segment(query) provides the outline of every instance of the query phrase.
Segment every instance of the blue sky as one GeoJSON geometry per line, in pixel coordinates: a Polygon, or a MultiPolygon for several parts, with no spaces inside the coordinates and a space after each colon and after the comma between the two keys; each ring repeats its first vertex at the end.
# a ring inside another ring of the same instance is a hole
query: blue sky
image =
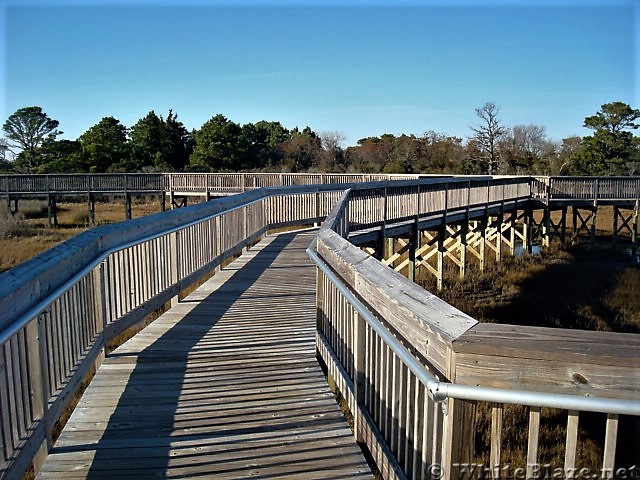
{"type": "Polygon", "coordinates": [[[544,125],[550,138],[558,140],[573,134],[584,135],[583,120],[606,102],[620,100],[640,109],[638,93],[639,0],[428,1],[388,2],[382,0],[298,1],[110,0],[0,0],[4,36],[0,56],[4,97],[0,110],[2,122],[20,106],[38,105],[59,122],[65,138],[74,139],[105,116],[113,116],[129,127],[151,110],[164,115],[171,108],[189,129],[197,128],[218,112],[239,123],[276,120],[288,128],[309,126],[317,132],[338,131],[346,136],[345,145],[354,144],[359,138],[387,133],[420,135],[429,130],[466,138],[477,119],[473,110],[490,100],[501,106],[501,118],[504,125],[531,124],[544,125]]]}

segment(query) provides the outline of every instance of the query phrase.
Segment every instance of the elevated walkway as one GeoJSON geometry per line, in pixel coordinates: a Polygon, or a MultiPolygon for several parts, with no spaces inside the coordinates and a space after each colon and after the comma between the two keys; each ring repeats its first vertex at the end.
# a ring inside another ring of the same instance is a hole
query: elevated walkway
{"type": "Polygon", "coordinates": [[[210,279],[206,283],[106,358],[72,415],[37,478],[43,479],[182,478],[285,478],[306,479],[369,478],[373,477],[332,395],[315,357],[315,270],[304,251],[312,239],[313,232],[270,235],[210,279]]]}

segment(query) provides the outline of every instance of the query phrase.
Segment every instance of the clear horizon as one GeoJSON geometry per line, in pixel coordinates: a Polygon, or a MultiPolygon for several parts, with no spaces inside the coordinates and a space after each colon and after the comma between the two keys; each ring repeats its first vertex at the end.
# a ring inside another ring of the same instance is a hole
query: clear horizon
{"type": "Polygon", "coordinates": [[[472,134],[469,126],[478,122],[474,109],[491,100],[501,107],[500,118],[505,126],[528,124],[545,126],[548,137],[556,142],[572,135],[585,136],[589,131],[581,126],[585,117],[594,114],[604,102],[623,101],[638,109],[637,66],[639,9],[637,1],[535,1],[519,2],[457,1],[453,5],[440,1],[415,1],[393,6],[382,0],[323,5],[310,1],[261,3],[245,0],[239,3],[191,1],[186,6],[167,1],[119,0],[108,3],[97,0],[6,0],[1,14],[5,28],[1,78],[4,87],[2,121],[19,108],[36,104],[61,124],[62,138],[75,139],[105,116],[113,116],[129,127],[152,110],[165,116],[171,108],[190,131],[219,113],[240,124],[279,120],[286,128],[310,126],[315,132],[337,131],[346,136],[344,145],[354,145],[358,139],[388,133],[420,136],[429,130],[466,139],[472,134]]]}

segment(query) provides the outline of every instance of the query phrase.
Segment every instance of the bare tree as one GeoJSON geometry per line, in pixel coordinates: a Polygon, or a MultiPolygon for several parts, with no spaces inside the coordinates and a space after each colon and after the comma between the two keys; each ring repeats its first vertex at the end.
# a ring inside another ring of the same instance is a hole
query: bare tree
{"type": "Polygon", "coordinates": [[[498,114],[501,108],[492,102],[487,102],[481,107],[475,109],[476,114],[483,121],[479,124],[470,127],[474,133],[473,140],[477,145],[482,155],[484,166],[483,170],[490,175],[498,173],[500,160],[499,155],[498,143],[507,130],[499,124],[498,114]]]}
{"type": "Polygon", "coordinates": [[[344,162],[344,152],[342,147],[345,137],[343,133],[335,131],[326,131],[319,134],[323,150],[323,154],[320,160],[318,167],[321,171],[330,172],[337,172],[342,171],[344,162]]]}
{"type": "Polygon", "coordinates": [[[557,149],[555,144],[547,139],[544,126],[530,124],[528,125],[517,125],[510,128],[506,128],[500,143],[501,166],[506,169],[506,173],[512,174],[535,173],[547,173],[551,168],[551,164],[557,155],[557,149]]]}
{"type": "Polygon", "coordinates": [[[0,161],[4,161],[5,162],[9,161],[9,156],[11,152],[9,145],[9,144],[6,138],[0,137],[0,161]]]}

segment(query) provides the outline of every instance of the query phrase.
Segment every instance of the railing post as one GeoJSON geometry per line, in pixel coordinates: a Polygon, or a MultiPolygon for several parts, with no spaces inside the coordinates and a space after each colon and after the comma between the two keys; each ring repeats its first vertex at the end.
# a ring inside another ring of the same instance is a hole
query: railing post
{"type": "Polygon", "coordinates": [[[132,217],[131,216],[131,196],[129,193],[129,187],[128,174],[124,173],[122,178],[124,178],[124,182],[125,204],[125,219],[129,221],[132,217]]]}
{"type": "Polygon", "coordinates": [[[172,211],[175,207],[175,203],[174,184],[174,176],[173,174],[169,174],[168,190],[169,196],[170,208],[172,211]]]}
{"type": "Polygon", "coordinates": [[[350,194],[345,205],[344,210],[343,216],[341,224],[341,231],[340,233],[342,237],[348,240],[350,232],[350,194]]]}
{"type": "Polygon", "coordinates": [[[106,358],[108,351],[108,339],[106,336],[106,329],[108,324],[107,305],[107,301],[106,270],[107,266],[106,260],[101,262],[97,269],[93,271],[95,275],[94,280],[95,281],[94,292],[95,304],[97,321],[96,330],[102,334],[100,336],[104,344],[103,347],[103,354],[106,358]]]}
{"type": "Polygon", "coordinates": [[[602,474],[601,478],[611,479],[614,478],[615,454],[617,440],[618,420],[618,414],[607,414],[605,438],[604,453],[602,467],[602,474]]]}
{"type": "Polygon", "coordinates": [[[578,436],[579,412],[571,409],[568,413],[567,432],[566,438],[564,466],[566,478],[571,478],[572,472],[574,470],[576,461],[576,455],[578,436]]]}
{"type": "Polygon", "coordinates": [[[553,181],[554,180],[550,177],[548,181],[545,185],[546,186],[545,190],[545,194],[546,198],[545,199],[545,203],[548,205],[551,199],[552,195],[552,190],[551,185],[553,181]]]}
{"type": "Polygon", "coordinates": [[[487,181],[487,187],[486,192],[487,196],[486,197],[485,207],[488,211],[488,207],[490,202],[490,197],[491,183],[488,179],[487,181]]]}
{"type": "Polygon", "coordinates": [[[529,415],[528,445],[527,450],[527,455],[526,478],[534,478],[535,470],[538,464],[538,448],[540,424],[540,415],[541,411],[540,407],[531,407],[529,415]]]}
{"type": "Polygon", "coordinates": [[[248,211],[250,207],[246,205],[242,207],[243,217],[243,240],[246,241],[248,237],[249,225],[248,227],[249,217],[249,213],[248,211]]]}
{"type": "Polygon", "coordinates": [[[449,398],[446,405],[447,412],[444,418],[444,422],[442,454],[442,471],[444,480],[455,480],[462,478],[459,471],[460,465],[472,463],[475,446],[475,428],[476,402],[449,398]]]}
{"type": "Polygon", "coordinates": [[[631,241],[632,239],[632,255],[634,260],[638,259],[637,258],[638,244],[638,218],[639,214],[640,200],[636,199],[632,216],[633,217],[632,224],[631,241]]]}
{"type": "Polygon", "coordinates": [[[367,353],[366,342],[366,321],[354,310],[353,322],[354,342],[353,350],[354,354],[354,383],[355,411],[352,412],[354,423],[354,434],[357,442],[364,443],[366,439],[365,436],[364,420],[359,411],[361,407],[364,409],[366,382],[366,357],[367,353]]]}
{"type": "MultiPolygon", "coordinates": [[[[180,253],[179,249],[180,237],[179,231],[175,231],[169,235],[169,240],[171,264],[170,275],[172,288],[177,286],[179,279],[179,270],[180,266],[179,257],[180,253]]],[[[180,288],[176,288],[176,295],[172,297],[170,303],[172,307],[179,303],[180,288]]]]}
{"type": "MultiPolygon", "coordinates": [[[[29,378],[29,390],[32,416],[31,419],[36,420],[40,418],[42,437],[36,440],[39,444],[34,453],[32,461],[36,473],[39,471],[45,460],[47,455],[51,448],[51,437],[49,433],[47,417],[48,407],[48,389],[44,383],[47,372],[43,371],[42,354],[41,349],[43,345],[40,341],[39,329],[40,315],[36,320],[32,320],[26,325],[24,330],[26,343],[26,353],[23,358],[26,360],[29,378]]],[[[0,440],[0,448],[2,445],[2,440],[0,440]]],[[[35,435],[35,430],[31,435],[35,435]]],[[[0,354],[2,349],[0,346],[0,354]]],[[[2,365],[1,369],[5,369],[2,365]]]]}
{"type": "Polygon", "coordinates": [[[503,415],[503,406],[496,406],[491,409],[491,416],[490,459],[490,467],[493,479],[497,480],[501,478],[501,473],[500,469],[501,465],[502,437],[503,415]]]}
{"type": "Polygon", "coordinates": [[[545,205],[543,212],[542,240],[542,247],[549,247],[551,239],[551,211],[549,207],[545,205]]]}
{"type": "Polygon", "coordinates": [[[50,387],[49,376],[49,364],[47,342],[47,329],[46,322],[49,315],[49,311],[44,311],[37,316],[37,326],[38,332],[37,336],[38,346],[38,356],[40,376],[40,393],[42,405],[42,419],[44,427],[47,448],[47,452],[51,451],[52,445],[52,436],[53,422],[50,417],[48,408],[50,387]]]}
{"type": "Polygon", "coordinates": [[[382,223],[379,234],[378,243],[376,250],[376,257],[380,260],[384,260],[384,251],[386,231],[386,225],[388,213],[387,197],[388,193],[387,191],[387,187],[384,187],[383,192],[383,214],[382,223]]]}

